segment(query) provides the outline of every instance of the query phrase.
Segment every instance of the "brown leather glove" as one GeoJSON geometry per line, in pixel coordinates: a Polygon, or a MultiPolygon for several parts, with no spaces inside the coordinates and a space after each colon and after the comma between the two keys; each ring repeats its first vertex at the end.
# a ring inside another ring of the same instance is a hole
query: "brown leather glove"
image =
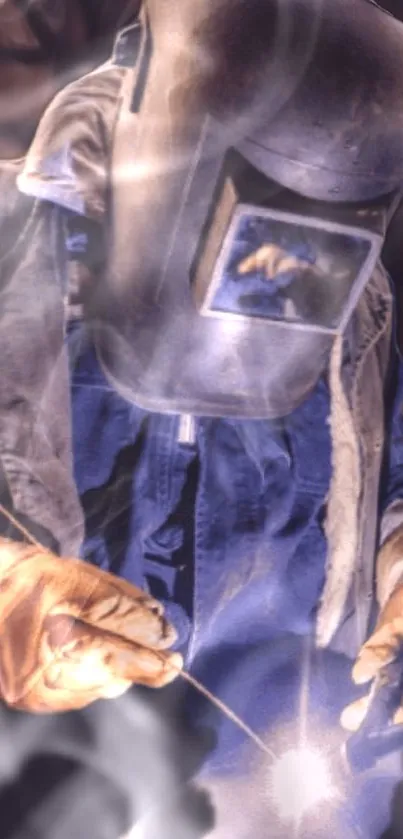
{"type": "MultiPolygon", "coordinates": [[[[403,528],[398,528],[386,542],[379,554],[377,564],[377,587],[380,612],[375,631],[362,648],[353,669],[352,676],[355,683],[360,685],[371,682],[385,665],[392,661],[403,642],[403,528]]],[[[370,702],[370,693],[346,707],[340,720],[344,728],[351,731],[356,730],[364,720],[370,702]]],[[[397,710],[394,719],[395,724],[403,723],[403,706],[397,710]]]]}
{"type": "Polygon", "coordinates": [[[293,271],[297,273],[311,268],[310,263],[287,253],[284,249],[275,244],[265,244],[249,256],[241,261],[238,267],[239,274],[244,274],[256,271],[263,271],[267,280],[275,280],[277,276],[284,273],[293,271]]]}
{"type": "Polygon", "coordinates": [[[82,707],[99,698],[120,695],[133,683],[159,688],[174,679],[183,664],[179,654],[165,652],[175,639],[175,632],[164,619],[162,606],[146,593],[126,582],[78,559],[60,558],[45,550],[0,538],[0,695],[7,704],[16,708],[37,712],[63,711],[82,707]]]}

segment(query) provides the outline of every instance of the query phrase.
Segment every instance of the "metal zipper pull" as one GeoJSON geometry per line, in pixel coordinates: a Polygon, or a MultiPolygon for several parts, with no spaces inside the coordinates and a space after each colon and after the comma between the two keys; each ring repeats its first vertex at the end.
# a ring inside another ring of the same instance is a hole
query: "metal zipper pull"
{"type": "Polygon", "coordinates": [[[194,416],[190,414],[181,414],[179,418],[178,441],[181,444],[190,446],[195,445],[196,439],[196,425],[194,416]]]}

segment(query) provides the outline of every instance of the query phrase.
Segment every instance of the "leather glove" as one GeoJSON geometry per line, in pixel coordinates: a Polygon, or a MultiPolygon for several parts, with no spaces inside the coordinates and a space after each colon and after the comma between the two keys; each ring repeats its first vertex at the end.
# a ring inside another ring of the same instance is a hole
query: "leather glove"
{"type": "Polygon", "coordinates": [[[164,686],[175,678],[182,664],[181,655],[165,652],[177,637],[163,617],[163,607],[146,593],[126,582],[78,559],[59,558],[46,550],[0,538],[0,695],[7,704],[16,708],[36,712],[63,711],[83,707],[97,699],[120,695],[134,683],[154,687],[164,686]]]}
{"type": "Polygon", "coordinates": [[[290,272],[299,272],[312,268],[310,263],[287,253],[284,249],[275,244],[267,244],[262,246],[256,251],[246,258],[242,260],[238,267],[239,274],[246,274],[250,272],[260,271],[264,272],[266,280],[275,280],[280,274],[284,274],[290,272]]]}
{"type": "MultiPolygon", "coordinates": [[[[373,680],[384,666],[392,661],[403,643],[403,529],[398,528],[389,538],[380,552],[377,564],[377,579],[378,601],[381,608],[375,631],[362,648],[356,661],[352,673],[353,682],[358,685],[369,683],[373,680]]],[[[370,693],[345,708],[341,717],[341,726],[350,731],[355,731],[360,727],[366,715],[369,704],[370,693]]],[[[403,705],[395,713],[393,722],[397,724],[403,723],[403,705]]]]}

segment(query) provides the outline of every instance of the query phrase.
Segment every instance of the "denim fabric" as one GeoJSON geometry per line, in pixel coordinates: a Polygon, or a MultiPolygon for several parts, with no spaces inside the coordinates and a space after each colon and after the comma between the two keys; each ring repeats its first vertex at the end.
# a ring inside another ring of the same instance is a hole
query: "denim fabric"
{"type": "Polygon", "coordinates": [[[126,545],[121,545],[118,558],[112,545],[105,550],[105,541],[109,543],[108,528],[99,523],[99,550],[84,543],[84,556],[90,551],[93,561],[110,568],[132,582],[147,586],[176,613],[182,631],[186,626],[178,606],[194,624],[189,655],[210,641],[216,645],[221,637],[228,643],[232,632],[242,633],[243,643],[255,643],[286,631],[305,633],[310,629],[323,582],[326,547],[323,531],[324,502],[330,479],[330,444],[328,424],[329,396],[326,378],[320,380],[308,401],[282,422],[197,419],[194,446],[179,443],[179,416],[148,414],[119,398],[103,377],[83,327],[76,327],[69,339],[76,344],[81,331],[82,348],[73,366],[73,434],[76,483],[86,509],[89,493],[109,483],[119,453],[126,449],[131,472],[126,500],[130,521],[126,545]],[[188,586],[182,584],[185,571],[188,586]]]}
{"type": "MultiPolygon", "coordinates": [[[[288,726],[300,719],[299,712],[304,678],[309,688],[308,734],[341,739],[338,717],[345,704],[363,692],[352,686],[349,660],[333,651],[316,652],[313,640],[314,619],[325,576],[326,542],[324,531],[325,505],[331,477],[331,444],[329,426],[330,394],[326,375],[322,377],[309,398],[288,417],[277,421],[242,421],[200,418],[195,420],[195,438],[188,446],[180,442],[178,416],[148,414],[119,398],[103,376],[82,323],[71,329],[73,401],[73,435],[76,478],[87,519],[87,537],[83,548],[85,557],[152,591],[161,600],[178,631],[178,646],[185,654],[187,668],[273,746],[288,726]],[[122,527],[113,524],[113,509],[122,484],[126,487],[115,517],[122,527]]],[[[201,777],[208,784],[228,783],[230,799],[233,792],[231,777],[241,767],[251,786],[251,808],[256,810],[258,780],[252,781],[256,749],[245,750],[245,735],[204,699],[178,685],[178,702],[193,723],[214,731],[215,744],[203,766],[201,777]]],[[[394,782],[379,771],[379,780],[385,787],[383,814],[378,810],[378,824],[385,824],[394,782]]],[[[351,789],[357,799],[351,807],[360,807],[361,780],[351,789]]],[[[351,365],[352,355],[346,351],[345,364],[351,365]]],[[[343,815],[340,835],[347,836],[343,815]]],[[[257,824],[265,809],[257,807],[257,824]]],[[[368,825],[367,812],[359,818],[368,825]]],[[[222,818],[229,823],[224,804],[222,818]]]]}
{"type": "MultiPolygon", "coordinates": [[[[281,422],[197,419],[193,444],[179,443],[179,417],[145,413],[120,399],[104,379],[82,325],[76,324],[69,340],[76,346],[73,368],[73,432],[76,479],[86,510],[89,493],[106,486],[109,492],[126,471],[126,498],[130,518],[125,542],[111,539],[111,523],[103,527],[98,517],[97,544],[88,537],[83,549],[91,559],[151,591],[165,602],[168,615],[175,624],[188,669],[260,735],[277,757],[296,744],[303,728],[310,744],[326,755],[331,772],[340,772],[339,757],[343,737],[338,718],[345,704],[363,694],[350,680],[351,660],[329,650],[314,650],[313,621],[325,574],[326,544],[323,528],[325,504],[331,475],[331,444],[328,422],[330,395],[325,375],[319,382],[308,400],[281,422]],[[121,452],[127,453],[119,476],[113,468],[121,452]]],[[[229,719],[193,690],[175,682],[176,702],[190,725],[212,741],[197,780],[212,795],[216,825],[210,836],[219,839],[274,836],[280,839],[289,835],[289,824],[282,822],[274,800],[269,797],[270,763],[229,719]]],[[[378,839],[387,825],[400,766],[393,773],[380,768],[369,777],[350,779],[345,797],[327,805],[325,824],[311,813],[298,835],[307,838],[353,839],[357,835],[378,839]]],[[[399,458],[398,449],[392,445],[392,458],[399,458]]]]}
{"type": "MultiPolygon", "coordinates": [[[[281,422],[197,419],[194,444],[179,443],[179,417],[145,413],[121,399],[105,380],[82,324],[72,324],[68,336],[71,364],[75,478],[87,520],[83,556],[151,590],[166,603],[167,613],[178,629],[178,646],[185,651],[188,667],[232,706],[248,723],[262,733],[268,730],[269,745],[296,710],[303,661],[316,663],[317,677],[312,680],[313,705],[329,711],[326,726],[336,726],[338,712],[350,697],[349,662],[342,659],[343,667],[328,666],[327,674],[313,652],[304,659],[305,642],[310,652],[311,629],[325,574],[326,547],[323,524],[331,470],[331,447],[328,423],[329,391],[326,376],[321,379],[306,402],[281,422]]],[[[185,692],[182,699],[185,708],[190,708],[193,720],[212,722],[217,744],[203,772],[226,774],[236,766],[235,756],[245,741],[234,725],[218,714],[212,719],[208,704],[185,692]]],[[[71,518],[57,514],[57,484],[49,472],[45,482],[49,489],[47,505],[42,507],[41,494],[26,495],[39,522],[42,512],[52,518],[50,528],[72,524],[71,518]]],[[[52,405],[48,405],[49,434],[64,431],[63,463],[68,463],[67,424],[61,392],[67,379],[62,376],[54,384],[52,405]]],[[[43,289],[55,291],[48,299],[61,319],[60,288],[42,270],[43,289]]],[[[52,226],[47,207],[36,219],[39,244],[52,226]]],[[[34,447],[36,470],[50,469],[51,460],[34,447]]],[[[63,473],[64,501],[73,497],[68,467],[63,473]]],[[[63,358],[61,342],[47,359],[63,358]]],[[[38,349],[34,359],[38,375],[49,371],[39,364],[38,349]]],[[[3,422],[12,420],[16,413],[3,411],[3,422]]],[[[394,468],[398,474],[398,448],[394,468]]],[[[401,492],[396,482],[395,498],[401,492]]]]}

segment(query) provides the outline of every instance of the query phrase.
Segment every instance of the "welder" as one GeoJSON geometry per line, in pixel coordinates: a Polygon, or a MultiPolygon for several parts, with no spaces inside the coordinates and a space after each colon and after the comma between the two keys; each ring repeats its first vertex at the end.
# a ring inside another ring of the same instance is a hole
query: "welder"
{"type": "MultiPolygon", "coordinates": [[[[92,603],[91,632],[83,635],[82,656],[112,595],[101,584],[106,570],[147,592],[150,615],[155,600],[162,604],[187,668],[229,705],[279,754],[300,736],[317,745],[340,737],[339,718],[346,729],[356,729],[365,717],[370,695],[362,690],[399,649],[403,623],[403,373],[397,339],[399,279],[398,235],[403,171],[403,25],[369,0],[299,1],[181,0],[175,4],[146,0],[134,25],[122,32],[110,61],[63,89],[46,109],[17,180],[20,193],[35,201],[38,223],[54,230],[46,309],[42,277],[37,280],[49,377],[38,415],[46,410],[46,393],[67,390],[56,370],[70,350],[72,430],[66,409],[53,420],[67,454],[72,447],[75,482],[54,471],[47,475],[45,489],[53,498],[56,486],[68,516],[54,508],[41,523],[31,508],[28,519],[45,527],[42,538],[57,553],[81,556],[99,576],[99,602],[92,603]],[[62,335],[64,299],[68,339],[51,358],[47,335],[62,335]],[[85,521],[85,538],[80,527],[80,507],[85,521]]],[[[192,693],[180,697],[192,720],[214,727],[216,742],[201,774],[217,797],[217,837],[259,835],[288,836],[266,790],[268,770],[233,726],[192,693]]],[[[400,764],[398,758],[371,779],[375,791],[363,809],[358,789],[348,820],[335,805],[331,825],[309,824],[305,835],[347,835],[356,828],[373,839],[382,831],[400,764]]],[[[15,512],[19,512],[18,482],[39,480],[19,455],[17,470],[10,441],[4,456],[15,512]]],[[[85,704],[89,692],[69,691],[70,665],[52,684],[55,710],[85,704]]],[[[95,686],[92,697],[119,692],[136,680],[111,671],[103,688],[95,686]]],[[[16,706],[40,711],[41,690],[16,699],[16,706]]],[[[20,337],[35,370],[35,339],[20,337]]],[[[17,416],[22,394],[17,390],[8,403],[17,416]]],[[[4,648],[13,659],[13,633],[4,648]]],[[[46,688],[46,705],[52,709],[52,691],[46,688]]]]}

